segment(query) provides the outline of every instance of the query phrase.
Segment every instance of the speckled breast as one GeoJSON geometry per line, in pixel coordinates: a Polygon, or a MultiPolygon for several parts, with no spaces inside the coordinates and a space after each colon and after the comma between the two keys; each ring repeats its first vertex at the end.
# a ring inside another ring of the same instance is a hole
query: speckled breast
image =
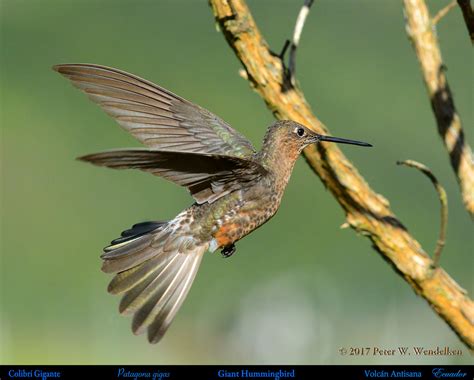
{"type": "Polygon", "coordinates": [[[233,244],[269,220],[276,212],[279,206],[281,197],[267,189],[261,189],[265,191],[257,191],[254,189],[250,192],[240,191],[235,194],[233,199],[228,201],[225,208],[223,208],[216,213],[215,222],[211,229],[211,233],[212,239],[210,247],[211,251],[233,244]]]}

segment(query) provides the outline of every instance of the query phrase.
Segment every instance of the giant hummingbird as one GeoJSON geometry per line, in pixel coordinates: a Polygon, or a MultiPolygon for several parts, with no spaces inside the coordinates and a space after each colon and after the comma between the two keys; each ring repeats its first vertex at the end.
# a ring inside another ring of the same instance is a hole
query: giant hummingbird
{"type": "Polygon", "coordinates": [[[112,150],[84,156],[78,159],[100,166],[118,169],[132,168],[143,170],[187,188],[195,202],[170,221],[154,221],[135,224],[105,248],[101,257],[103,261],[102,271],[115,274],[108,287],[109,293],[122,295],[119,311],[124,314],[133,314],[132,331],[136,334],[147,332],[149,341],[154,344],[162,338],[183,302],[192,284],[204,253],[221,250],[223,256],[228,257],[235,252],[235,243],[268,221],[277,211],[296,160],[306,146],[322,141],[371,146],[363,142],[320,135],[301,124],[287,120],[277,121],[268,127],[261,150],[257,152],[250,141],[213,113],[180,97],[165,89],[139,77],[116,69],[90,64],[65,64],[53,66],[55,70],[66,77],[147,148],[112,150]]]}

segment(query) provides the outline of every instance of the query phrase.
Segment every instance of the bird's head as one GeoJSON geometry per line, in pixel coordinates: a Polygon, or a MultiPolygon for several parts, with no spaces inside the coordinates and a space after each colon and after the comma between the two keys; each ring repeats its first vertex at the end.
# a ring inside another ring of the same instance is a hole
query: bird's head
{"type": "Polygon", "coordinates": [[[298,154],[307,146],[319,142],[332,142],[356,145],[370,147],[373,145],[364,142],[321,135],[316,133],[303,125],[293,121],[288,120],[276,121],[269,129],[268,128],[266,139],[268,138],[278,145],[282,144],[288,149],[298,154]]]}

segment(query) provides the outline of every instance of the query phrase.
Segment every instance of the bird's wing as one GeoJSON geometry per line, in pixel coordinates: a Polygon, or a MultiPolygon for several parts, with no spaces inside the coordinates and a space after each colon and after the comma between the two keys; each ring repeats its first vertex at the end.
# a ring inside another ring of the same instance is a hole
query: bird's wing
{"type": "Polygon", "coordinates": [[[85,64],[54,65],[53,69],[69,79],[77,87],[88,95],[90,99],[97,103],[125,129],[146,146],[153,149],[210,154],[216,154],[240,157],[249,157],[255,153],[255,149],[247,139],[232,128],[224,121],[209,111],[194,104],[150,82],[128,73],[115,69],[97,65],[85,64]]]}
{"type": "Polygon", "coordinates": [[[123,149],[96,153],[78,158],[96,165],[119,169],[132,168],[140,169],[162,177],[187,188],[198,203],[211,203],[224,195],[253,183],[267,173],[266,169],[258,163],[248,159],[222,155],[206,155],[193,153],[137,149],[127,150],[123,149]]]}

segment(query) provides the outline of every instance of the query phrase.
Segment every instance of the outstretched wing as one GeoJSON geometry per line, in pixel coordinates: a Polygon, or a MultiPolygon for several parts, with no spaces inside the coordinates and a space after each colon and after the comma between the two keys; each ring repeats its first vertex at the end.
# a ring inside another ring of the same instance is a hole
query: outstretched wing
{"type": "Polygon", "coordinates": [[[226,194],[252,183],[267,173],[266,169],[257,162],[243,158],[221,155],[206,155],[193,153],[134,149],[132,150],[114,150],[88,155],[78,158],[96,165],[119,169],[132,168],[140,169],[162,177],[187,188],[198,203],[212,202],[226,194]]]}
{"type": "Polygon", "coordinates": [[[209,111],[194,104],[150,82],[128,73],[115,69],[97,65],[85,64],[65,64],[53,66],[53,69],[70,79],[73,84],[88,95],[90,99],[97,103],[125,129],[146,146],[155,149],[210,154],[216,154],[240,157],[249,157],[256,151],[251,143],[221,119],[209,111]]]}

